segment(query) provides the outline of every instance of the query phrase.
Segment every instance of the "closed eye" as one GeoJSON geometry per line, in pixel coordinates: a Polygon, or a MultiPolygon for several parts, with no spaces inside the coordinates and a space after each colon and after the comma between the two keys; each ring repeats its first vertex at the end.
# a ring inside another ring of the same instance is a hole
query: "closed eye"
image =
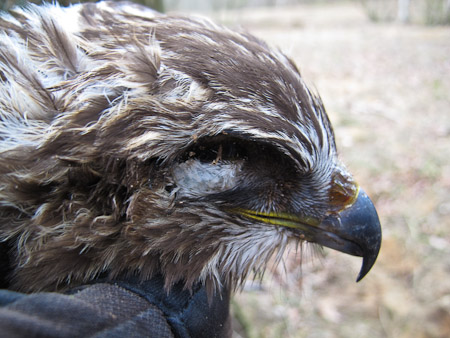
{"type": "Polygon", "coordinates": [[[262,167],[272,172],[280,172],[293,171],[299,173],[305,173],[306,168],[301,160],[294,161],[290,151],[285,152],[271,144],[259,141],[255,141],[223,134],[216,136],[199,138],[179,159],[180,163],[189,160],[197,160],[202,163],[215,165],[220,163],[224,164],[239,161],[245,166],[257,166],[262,167]],[[301,167],[297,167],[300,162],[301,167]]]}
{"type": "Polygon", "coordinates": [[[216,164],[220,162],[231,162],[239,160],[246,160],[249,156],[249,148],[252,142],[245,141],[235,138],[218,136],[216,137],[205,137],[198,141],[182,156],[181,161],[183,162],[189,159],[193,159],[198,160],[203,163],[207,163],[216,164]]]}

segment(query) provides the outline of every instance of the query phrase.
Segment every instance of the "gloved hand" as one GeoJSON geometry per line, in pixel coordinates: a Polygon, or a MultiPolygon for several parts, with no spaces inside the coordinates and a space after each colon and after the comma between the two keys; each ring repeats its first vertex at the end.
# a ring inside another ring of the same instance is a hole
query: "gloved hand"
{"type": "Polygon", "coordinates": [[[28,295],[0,289],[0,331],[4,337],[141,337],[231,337],[231,326],[229,316],[229,292],[223,289],[221,294],[217,293],[208,303],[205,287],[197,284],[191,292],[184,290],[182,282],[174,285],[169,294],[164,290],[162,278],[159,276],[142,283],[132,280],[123,280],[112,282],[100,282],[80,287],[64,294],[56,293],[37,293],[28,295]]]}

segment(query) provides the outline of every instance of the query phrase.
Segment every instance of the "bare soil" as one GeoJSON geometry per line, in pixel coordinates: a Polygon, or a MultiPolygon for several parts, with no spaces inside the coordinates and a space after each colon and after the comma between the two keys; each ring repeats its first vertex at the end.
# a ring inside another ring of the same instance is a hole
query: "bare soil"
{"type": "Polygon", "coordinates": [[[304,247],[302,260],[294,251],[286,257],[285,264],[268,272],[262,282],[250,283],[243,292],[237,294],[232,305],[235,318],[235,337],[450,337],[450,51],[450,28],[420,26],[370,22],[363,8],[356,3],[341,5],[318,5],[245,10],[216,13],[214,17],[231,26],[240,26],[283,50],[295,60],[307,81],[314,86],[321,95],[334,126],[341,158],[377,206],[383,229],[383,243],[377,263],[367,277],[358,284],[354,282],[362,260],[329,250],[320,255],[318,249],[304,247]]]}

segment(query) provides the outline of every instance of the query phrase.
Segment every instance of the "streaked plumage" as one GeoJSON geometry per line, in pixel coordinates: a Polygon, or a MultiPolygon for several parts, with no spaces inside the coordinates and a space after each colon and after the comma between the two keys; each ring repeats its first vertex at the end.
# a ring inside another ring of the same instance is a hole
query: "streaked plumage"
{"type": "Polygon", "coordinates": [[[125,274],[137,274],[144,280],[159,272],[164,275],[167,288],[182,279],[189,288],[196,280],[206,283],[211,291],[224,283],[233,286],[239,285],[251,271],[262,272],[271,254],[281,255],[290,242],[315,242],[368,258],[361,274],[365,274],[376,259],[381,235],[377,224],[362,224],[362,232],[370,228],[367,238],[352,230],[348,238],[326,221],[351,209],[359,198],[357,185],[337,158],[333,132],[320,99],[307,88],[295,65],[285,55],[249,34],[235,32],[206,20],[162,15],[137,5],[105,2],[98,4],[77,5],[66,9],[48,5],[19,10],[0,19],[0,164],[0,239],[8,249],[11,287],[28,291],[57,289],[86,282],[100,276],[112,278],[125,274]]]}

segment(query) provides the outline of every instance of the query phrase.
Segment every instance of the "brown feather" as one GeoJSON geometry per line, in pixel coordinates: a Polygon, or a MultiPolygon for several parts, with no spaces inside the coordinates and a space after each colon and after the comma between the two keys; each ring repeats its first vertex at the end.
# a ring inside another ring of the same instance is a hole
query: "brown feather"
{"type": "Polygon", "coordinates": [[[232,287],[239,286],[253,272],[262,274],[271,255],[284,251],[290,241],[299,242],[298,232],[237,216],[232,210],[239,207],[255,210],[293,211],[322,218],[327,209],[328,191],[333,170],[338,165],[332,129],[319,98],[309,91],[294,64],[285,55],[246,33],[235,32],[205,20],[161,15],[142,7],[125,3],[105,3],[79,5],[64,9],[55,6],[31,7],[0,18],[0,97],[0,240],[8,249],[12,274],[7,278],[12,288],[28,291],[55,290],[87,282],[101,276],[111,278],[135,273],[145,280],[158,272],[164,275],[166,289],[182,279],[188,289],[198,281],[206,283],[210,294],[225,283],[232,287]]]}

